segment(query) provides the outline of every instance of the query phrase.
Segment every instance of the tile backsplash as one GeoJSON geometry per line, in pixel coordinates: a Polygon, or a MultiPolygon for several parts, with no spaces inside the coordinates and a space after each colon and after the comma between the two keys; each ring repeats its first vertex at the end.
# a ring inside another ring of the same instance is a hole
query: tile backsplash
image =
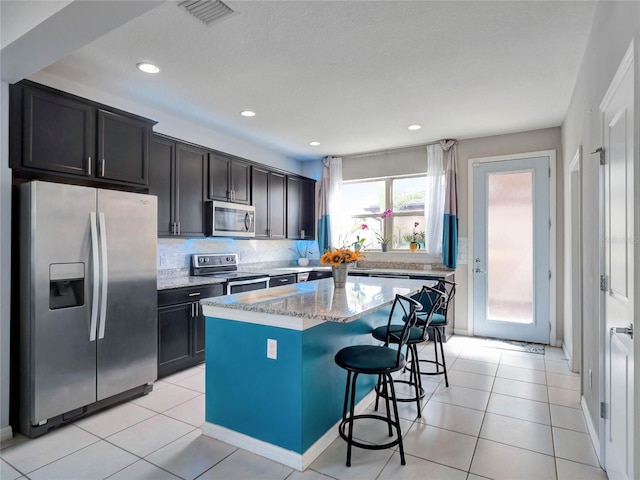
{"type": "Polygon", "coordinates": [[[311,261],[319,259],[317,241],[235,239],[219,237],[212,238],[198,238],[184,239],[160,238],[157,243],[158,271],[160,275],[169,271],[188,269],[191,255],[195,253],[237,253],[240,265],[288,266],[296,264],[297,256],[291,249],[295,248],[297,244],[302,248],[307,244],[311,253],[309,257],[311,261]]]}
{"type": "MultiPolygon", "coordinates": [[[[308,246],[311,265],[317,265],[319,260],[318,245],[316,241],[235,239],[219,237],[181,239],[165,238],[157,239],[158,275],[172,275],[180,273],[184,274],[188,272],[190,256],[195,253],[237,253],[240,265],[256,267],[266,267],[297,266],[297,255],[292,251],[297,245],[301,251],[308,246]]],[[[444,268],[439,258],[417,253],[401,252],[391,252],[385,253],[373,251],[365,253],[367,258],[359,262],[359,266],[366,268],[405,268],[409,270],[432,270],[444,268]]]]}

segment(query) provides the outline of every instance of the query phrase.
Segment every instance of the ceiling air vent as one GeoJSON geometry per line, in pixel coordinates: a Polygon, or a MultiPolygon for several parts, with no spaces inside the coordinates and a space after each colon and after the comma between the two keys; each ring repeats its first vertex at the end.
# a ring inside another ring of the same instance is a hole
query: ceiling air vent
{"type": "Polygon", "coordinates": [[[220,0],[186,0],[180,2],[179,6],[183,7],[192,15],[204,23],[209,26],[236,13],[233,10],[220,0]]]}

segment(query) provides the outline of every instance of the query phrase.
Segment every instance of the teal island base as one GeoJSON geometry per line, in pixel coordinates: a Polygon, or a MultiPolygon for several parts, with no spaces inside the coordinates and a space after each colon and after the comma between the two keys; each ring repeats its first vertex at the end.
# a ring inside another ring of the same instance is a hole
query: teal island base
{"type": "MultiPolygon", "coordinates": [[[[286,286],[265,290],[203,300],[203,310],[206,316],[206,354],[205,417],[204,434],[303,471],[338,437],[338,424],[342,416],[346,379],[346,371],[335,365],[334,356],[341,348],[351,345],[376,344],[370,331],[387,322],[391,303],[397,292],[404,295],[416,293],[423,283],[411,280],[395,281],[382,289],[379,284],[391,280],[366,278],[355,283],[348,282],[345,292],[333,292],[332,279],[286,286]],[[342,316],[332,316],[339,304],[347,305],[349,313],[342,316]],[[312,296],[315,313],[303,314],[312,296]]],[[[363,375],[358,378],[357,400],[360,412],[374,400],[373,388],[377,378],[363,375]]]]}

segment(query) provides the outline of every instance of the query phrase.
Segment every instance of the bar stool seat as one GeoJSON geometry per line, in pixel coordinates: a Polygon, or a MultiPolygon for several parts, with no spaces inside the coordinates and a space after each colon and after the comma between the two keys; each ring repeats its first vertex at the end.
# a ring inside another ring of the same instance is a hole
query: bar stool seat
{"type": "Polygon", "coordinates": [[[339,425],[339,434],[347,443],[347,454],[346,465],[351,467],[351,457],[352,445],[364,449],[378,450],[398,446],[402,465],[406,464],[402,440],[402,436],[394,386],[391,374],[404,368],[407,360],[401,350],[408,340],[410,328],[416,323],[416,311],[421,308],[420,302],[401,295],[396,295],[391,310],[387,326],[390,326],[394,315],[400,314],[405,320],[400,331],[394,330],[390,331],[384,345],[380,346],[370,345],[356,345],[343,348],[336,354],[335,359],[336,364],[347,371],[347,375],[342,420],[339,425]],[[357,377],[361,374],[378,375],[382,380],[378,382],[385,394],[386,408],[386,416],[371,414],[354,415],[357,377]],[[354,422],[361,419],[372,419],[382,421],[387,424],[389,437],[394,437],[390,441],[383,444],[375,444],[359,442],[353,438],[354,422]],[[398,348],[392,348],[390,338],[395,340],[394,344],[398,348]],[[396,432],[395,438],[392,430],[396,432]]]}

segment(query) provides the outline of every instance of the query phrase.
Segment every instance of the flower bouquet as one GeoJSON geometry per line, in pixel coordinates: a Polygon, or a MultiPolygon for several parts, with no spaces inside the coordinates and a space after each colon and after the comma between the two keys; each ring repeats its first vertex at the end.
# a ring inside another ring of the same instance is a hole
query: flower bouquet
{"type": "Polygon", "coordinates": [[[344,288],[346,283],[347,271],[349,264],[356,262],[364,257],[363,253],[344,247],[325,252],[320,259],[320,263],[331,265],[332,269],[333,279],[335,288],[344,288]]]}

